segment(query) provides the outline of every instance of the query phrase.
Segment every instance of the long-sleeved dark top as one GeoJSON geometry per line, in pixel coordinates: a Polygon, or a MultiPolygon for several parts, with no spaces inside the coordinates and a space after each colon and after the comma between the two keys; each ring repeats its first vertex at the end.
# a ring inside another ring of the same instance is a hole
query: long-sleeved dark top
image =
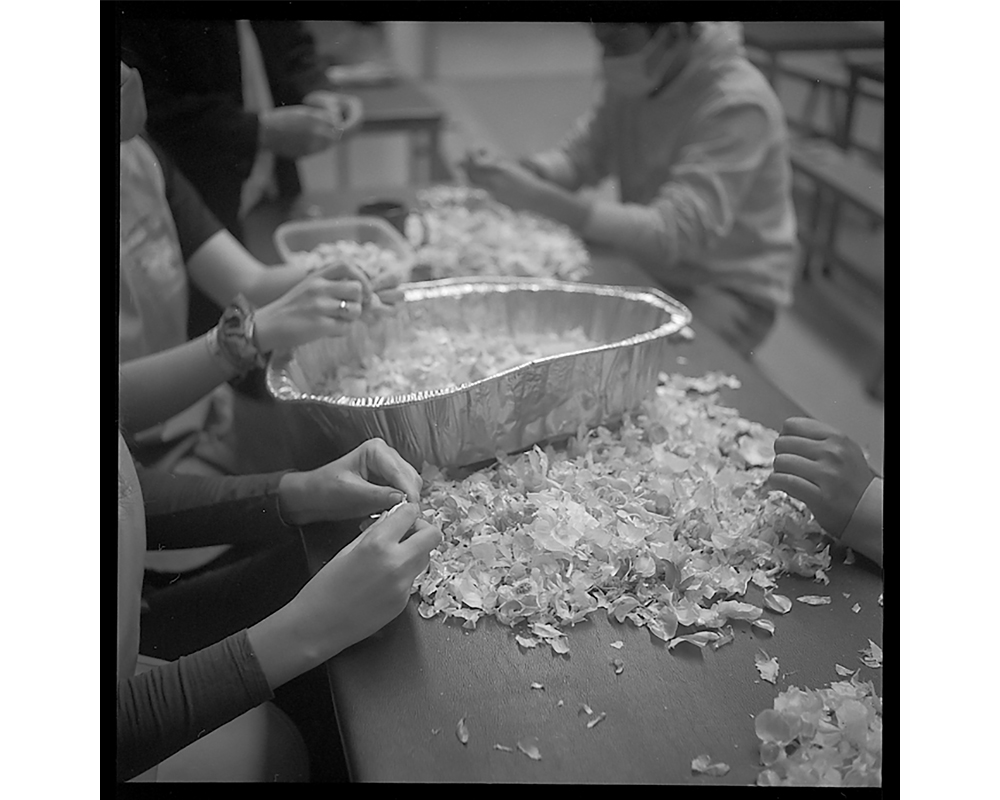
{"type": "MultiPolygon", "coordinates": [[[[117,683],[117,779],[123,782],[143,773],[192,742],[272,697],[272,692],[251,647],[246,629],[213,645],[167,664],[117,683]]],[[[147,547],[185,547],[275,538],[293,534],[297,529],[285,524],[279,515],[277,489],[283,472],[248,476],[209,477],[176,475],[136,465],[146,516],[147,547]]]]}
{"type": "MultiPolygon", "coordinates": [[[[143,83],[148,114],[147,129],[175,161],[179,169],[198,190],[207,205],[228,229],[240,237],[238,214],[242,185],[249,176],[257,154],[259,123],[256,113],[244,111],[239,43],[235,20],[173,20],[136,18],[134,14],[123,14],[121,22],[122,60],[139,70],[143,83]]],[[[313,39],[300,20],[259,20],[250,22],[258,42],[275,106],[296,105],[312,90],[332,88],[316,58],[313,39]]],[[[280,194],[293,197],[301,191],[293,160],[276,159],[276,178],[280,194]]]]}
{"type": "Polygon", "coordinates": [[[211,477],[188,475],[175,475],[162,470],[146,468],[135,464],[146,509],[146,549],[174,549],[265,540],[295,533],[299,529],[285,524],[280,515],[277,489],[283,472],[253,475],[211,477]]]}

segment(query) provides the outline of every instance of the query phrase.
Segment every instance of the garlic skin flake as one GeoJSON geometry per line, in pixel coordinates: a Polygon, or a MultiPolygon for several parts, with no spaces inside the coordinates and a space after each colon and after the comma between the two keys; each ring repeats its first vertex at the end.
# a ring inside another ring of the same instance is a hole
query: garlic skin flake
{"type": "Polygon", "coordinates": [[[517,746],[519,750],[531,759],[537,761],[542,759],[538,746],[538,739],[535,737],[527,737],[517,742],[517,746]]]}
{"type": "Polygon", "coordinates": [[[691,767],[691,772],[705,774],[714,777],[718,777],[726,775],[730,770],[730,766],[722,762],[712,763],[709,755],[705,754],[699,756],[692,760],[691,767]]]}

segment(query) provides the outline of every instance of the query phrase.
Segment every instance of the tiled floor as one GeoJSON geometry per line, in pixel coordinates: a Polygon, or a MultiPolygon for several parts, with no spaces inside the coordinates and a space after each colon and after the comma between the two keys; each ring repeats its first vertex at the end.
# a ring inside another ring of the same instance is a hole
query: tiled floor
{"type": "MultiPolygon", "coordinates": [[[[451,23],[436,32],[438,77],[425,85],[447,111],[449,122],[442,143],[445,158],[455,163],[469,146],[488,145],[509,153],[526,153],[551,145],[588,105],[595,88],[594,71],[580,55],[593,52],[584,27],[558,23],[549,28],[537,24],[451,23]],[[570,66],[562,71],[553,66],[562,63],[570,66]],[[510,47],[504,47],[502,34],[508,38],[510,47]]],[[[757,356],[757,363],[771,380],[811,415],[843,430],[865,447],[875,467],[881,468],[883,444],[883,406],[866,395],[863,382],[877,359],[883,336],[883,309],[877,303],[869,307],[832,286],[799,286],[795,306],[783,315],[757,356]]],[[[844,230],[842,248],[868,263],[880,265],[884,258],[883,231],[872,231],[862,220],[849,220],[844,230]]],[[[877,103],[865,101],[858,112],[859,138],[876,143],[880,134],[881,117],[877,103]]],[[[385,152],[359,150],[354,174],[377,173],[384,184],[385,152]]],[[[796,113],[804,99],[804,86],[790,81],[779,86],[779,93],[790,113],[796,113]]]]}

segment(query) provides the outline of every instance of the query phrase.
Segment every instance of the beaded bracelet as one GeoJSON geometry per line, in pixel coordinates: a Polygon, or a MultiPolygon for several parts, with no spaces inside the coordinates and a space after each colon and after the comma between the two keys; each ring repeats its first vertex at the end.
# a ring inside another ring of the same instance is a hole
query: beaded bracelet
{"type": "Polygon", "coordinates": [[[266,355],[261,352],[257,344],[255,334],[254,308],[242,295],[238,295],[223,313],[218,325],[209,332],[206,340],[211,354],[224,361],[240,374],[244,374],[255,367],[262,368],[266,365],[266,355]]]}

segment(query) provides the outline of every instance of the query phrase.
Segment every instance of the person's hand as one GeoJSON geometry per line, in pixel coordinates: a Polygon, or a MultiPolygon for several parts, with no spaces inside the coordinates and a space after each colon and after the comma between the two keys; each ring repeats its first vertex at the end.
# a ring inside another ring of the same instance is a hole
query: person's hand
{"type": "Polygon", "coordinates": [[[262,112],[259,116],[260,124],[260,145],[280,157],[295,159],[314,154],[330,147],[338,142],[342,134],[341,128],[335,124],[327,110],[304,105],[282,107],[262,112]]]}
{"type": "Polygon", "coordinates": [[[385,273],[373,282],[373,290],[383,306],[392,307],[401,303],[404,299],[404,293],[400,287],[400,275],[391,273],[385,273]]]}
{"type": "Polygon", "coordinates": [[[339,130],[342,137],[355,129],[361,122],[363,115],[363,105],[359,97],[346,95],[326,90],[315,90],[306,95],[303,99],[304,104],[321,110],[327,113],[332,124],[339,130]]]}
{"type": "Polygon", "coordinates": [[[337,264],[309,275],[278,299],[256,311],[254,315],[257,343],[263,353],[279,350],[286,350],[322,337],[341,336],[348,334],[351,323],[360,318],[367,299],[371,297],[371,288],[367,279],[359,269],[345,264],[337,264]]]}
{"type": "Polygon", "coordinates": [[[833,537],[839,537],[847,526],[857,505],[875,474],[869,466],[861,449],[853,440],[831,427],[812,419],[792,417],[786,420],[774,447],[776,454],[773,465],[773,472],[765,484],[767,488],[780,490],[805,503],[824,530],[833,537]]]}
{"type": "Polygon", "coordinates": [[[394,509],[384,518],[372,525],[342,550],[307,583],[286,609],[300,638],[328,658],[376,632],[402,612],[406,605],[414,580],[428,565],[430,552],[442,539],[440,531],[419,518],[419,506],[408,503],[394,509]]]}
{"type": "Polygon", "coordinates": [[[318,521],[334,521],[361,517],[390,508],[406,500],[414,503],[418,501],[422,482],[419,473],[382,439],[376,438],[365,442],[347,455],[311,472],[289,473],[283,476],[279,485],[279,499],[282,516],[291,524],[302,525],[318,521]]]}
{"type": "Polygon", "coordinates": [[[489,153],[480,152],[468,153],[466,158],[460,165],[465,172],[471,184],[488,192],[497,200],[516,210],[533,210],[544,181],[523,166],[506,158],[489,153]]]}
{"type": "Polygon", "coordinates": [[[529,157],[522,157],[517,159],[517,164],[524,169],[538,178],[545,181],[549,181],[548,175],[540,165],[529,157]]]}

